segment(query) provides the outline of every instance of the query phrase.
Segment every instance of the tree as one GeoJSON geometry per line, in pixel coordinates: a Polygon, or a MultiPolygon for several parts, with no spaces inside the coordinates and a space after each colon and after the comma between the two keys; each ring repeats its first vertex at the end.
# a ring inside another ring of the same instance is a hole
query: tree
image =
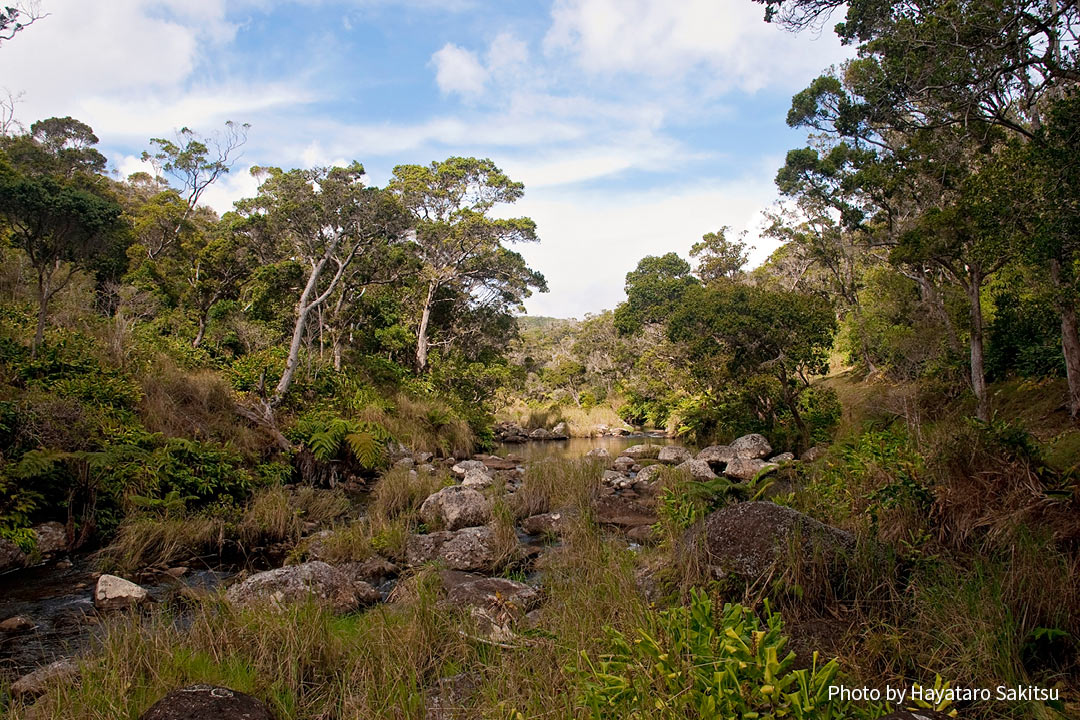
{"type": "Polygon", "coordinates": [[[158,149],[153,153],[144,150],[142,159],[151,163],[158,175],[168,175],[179,185],[178,194],[183,203],[171,233],[162,233],[157,243],[146,244],[148,258],[153,259],[178,240],[184,225],[194,211],[205,191],[222,176],[230,172],[237,159],[237,152],[245,143],[250,125],[226,121],[224,132],[209,138],[202,137],[189,128],[183,127],[176,134],[175,140],[154,137],[150,142],[158,149]]]}
{"type": "Polygon", "coordinates": [[[811,445],[810,428],[800,412],[799,399],[810,386],[811,377],[828,371],[828,357],[836,330],[835,312],[826,300],[794,292],[776,291],[733,282],[724,282],[691,289],[670,317],[667,330],[670,340],[688,345],[692,371],[700,377],[715,376],[718,371],[735,383],[750,384],[755,378],[764,377],[776,382],[783,407],[789,412],[799,432],[801,450],[811,445]]]}
{"type": "Polygon", "coordinates": [[[39,1],[28,1],[0,7],[0,42],[11,40],[17,33],[23,31],[37,20],[47,17],[48,13],[41,12],[39,1]]]}
{"type": "Polygon", "coordinates": [[[388,194],[363,182],[364,168],[355,162],[347,167],[340,167],[285,171],[275,168],[253,169],[266,177],[256,197],[238,202],[237,210],[248,217],[280,245],[282,256],[295,258],[305,269],[307,276],[296,305],[290,345],[284,370],[268,403],[266,411],[282,401],[292,384],[309,321],[339,288],[352,263],[374,246],[390,244],[401,239],[404,228],[398,206],[388,194]]]}
{"type": "Polygon", "coordinates": [[[726,235],[730,231],[730,227],[723,227],[719,231],[705,234],[700,242],[694,244],[690,251],[690,256],[698,259],[697,275],[705,284],[720,279],[731,279],[739,275],[748,260],[748,247],[742,238],[745,234],[744,232],[738,240],[729,240],[726,235]]]}
{"type": "Polygon", "coordinates": [[[56,176],[68,179],[99,175],[105,171],[106,158],[94,147],[99,141],[91,127],[71,117],[54,117],[34,122],[30,127],[30,132],[4,139],[2,145],[11,162],[23,172],[40,176],[56,176]]]}
{"type": "Polygon", "coordinates": [[[423,295],[420,300],[415,363],[418,371],[427,368],[431,317],[436,304],[451,296],[470,298],[479,295],[507,306],[518,305],[536,289],[544,293],[547,289],[543,276],[528,268],[521,256],[508,250],[506,244],[538,241],[535,222],[525,217],[505,219],[489,217],[490,211],[499,204],[516,202],[523,194],[524,186],[509,179],[490,159],[453,157],[427,166],[405,165],[395,167],[389,188],[410,214],[413,222],[415,250],[422,267],[423,295]],[[454,292],[440,297],[442,289],[463,286],[469,291],[464,295],[454,292]]]}
{"type": "Polygon", "coordinates": [[[49,304],[53,297],[68,284],[76,270],[86,268],[106,248],[105,237],[119,228],[120,207],[115,203],[53,176],[35,177],[18,172],[6,163],[0,167],[0,213],[10,227],[14,244],[25,252],[37,275],[38,318],[30,355],[34,358],[43,340],[49,304]]]}
{"type": "Polygon", "coordinates": [[[635,269],[627,274],[624,288],[628,299],[615,309],[615,325],[619,332],[624,335],[638,331],[644,324],[663,323],[689,290],[701,284],[691,273],[691,265],[672,251],[662,256],[647,256],[639,261],[635,269]]]}

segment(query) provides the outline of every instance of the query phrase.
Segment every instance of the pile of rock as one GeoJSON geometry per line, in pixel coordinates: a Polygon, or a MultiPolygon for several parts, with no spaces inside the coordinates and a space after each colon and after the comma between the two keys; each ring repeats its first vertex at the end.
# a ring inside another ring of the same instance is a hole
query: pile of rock
{"type": "Polygon", "coordinates": [[[32,552],[28,554],[14,543],[5,539],[0,539],[0,572],[27,566],[32,560],[41,561],[47,560],[65,552],[69,546],[67,532],[65,526],[58,522],[48,522],[30,528],[34,539],[34,547],[32,552]]]}
{"type": "Polygon", "coordinates": [[[494,428],[494,434],[497,441],[505,443],[523,443],[529,441],[567,440],[569,436],[569,430],[566,422],[560,422],[551,428],[536,428],[530,431],[516,423],[505,422],[497,424],[494,428]]]}

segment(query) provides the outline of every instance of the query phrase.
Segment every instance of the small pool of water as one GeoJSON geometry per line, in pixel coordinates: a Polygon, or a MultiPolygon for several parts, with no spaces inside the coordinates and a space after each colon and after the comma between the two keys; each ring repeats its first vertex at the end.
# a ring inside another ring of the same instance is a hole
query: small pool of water
{"type": "Polygon", "coordinates": [[[549,458],[574,459],[582,457],[595,448],[606,448],[613,458],[623,450],[634,445],[649,443],[659,445],[681,444],[675,439],[659,433],[636,433],[628,436],[610,436],[586,438],[574,438],[558,441],[532,441],[524,443],[499,443],[492,452],[501,457],[513,455],[527,462],[549,458]]]}

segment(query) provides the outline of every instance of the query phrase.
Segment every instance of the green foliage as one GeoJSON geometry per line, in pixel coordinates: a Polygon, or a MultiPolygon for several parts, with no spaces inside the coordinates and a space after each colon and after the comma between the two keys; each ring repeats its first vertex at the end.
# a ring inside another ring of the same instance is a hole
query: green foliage
{"type": "Polygon", "coordinates": [[[660,719],[785,717],[812,720],[870,719],[882,713],[881,707],[861,707],[829,697],[829,688],[840,681],[837,661],[819,664],[816,654],[809,669],[794,670],[795,653],[787,652],[781,617],[766,607],[764,622],[742,605],[727,604],[718,614],[706,593],[694,589],[688,605],[652,614],[649,625],[638,629],[633,638],[611,628],[607,628],[609,650],[595,663],[583,651],[578,670],[582,703],[595,719],[654,718],[660,719]]]}
{"type": "Polygon", "coordinates": [[[312,452],[313,456],[321,462],[327,462],[341,458],[345,452],[363,469],[370,470],[385,466],[388,460],[387,449],[392,439],[388,431],[381,424],[361,420],[344,418],[330,411],[313,411],[300,416],[291,432],[294,440],[312,452]]]}

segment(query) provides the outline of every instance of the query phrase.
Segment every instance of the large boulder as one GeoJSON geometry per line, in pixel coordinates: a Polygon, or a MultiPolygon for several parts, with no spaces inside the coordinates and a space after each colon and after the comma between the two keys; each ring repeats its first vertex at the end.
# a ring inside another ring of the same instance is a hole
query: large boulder
{"type": "Polygon", "coordinates": [[[568,439],[569,435],[569,429],[566,422],[560,422],[553,427],[551,431],[553,439],[561,440],[568,439]]]}
{"type": "Polygon", "coordinates": [[[635,460],[646,459],[656,459],[661,449],[660,445],[645,443],[631,446],[621,451],[620,456],[631,458],[635,460]]]}
{"type": "Polygon", "coordinates": [[[449,486],[431,495],[421,504],[420,517],[430,527],[452,530],[483,525],[491,519],[491,503],[481,492],[473,487],[457,486],[449,486]]]}
{"type": "Polygon", "coordinates": [[[762,500],[729,505],[710,514],[701,526],[688,531],[689,546],[717,576],[734,574],[751,583],[769,573],[778,560],[793,553],[792,560],[805,563],[824,562],[831,568],[843,565],[855,546],[853,534],[824,524],[790,508],[762,500]]]}
{"type": "Polygon", "coordinates": [[[621,456],[616,458],[612,465],[615,470],[623,473],[630,472],[635,465],[635,459],[625,456],[621,456]]]}
{"type": "Polygon", "coordinates": [[[694,481],[701,482],[718,478],[707,462],[697,459],[687,460],[674,469],[683,471],[689,474],[694,481]]]}
{"type": "Polygon", "coordinates": [[[273,716],[266,705],[252,696],[225,688],[208,685],[192,685],[168,693],[140,716],[140,720],[273,720],[273,716]]]}
{"type": "Polygon", "coordinates": [[[730,446],[724,445],[716,445],[703,448],[697,455],[695,459],[706,462],[714,466],[721,466],[729,462],[736,457],[736,453],[730,446]]]}
{"type": "Polygon", "coordinates": [[[28,616],[18,615],[6,619],[0,623],[0,632],[7,633],[14,633],[25,632],[33,629],[37,626],[28,616]]]}
{"type": "Polygon", "coordinates": [[[768,457],[772,452],[772,447],[764,436],[757,434],[751,434],[741,437],[732,442],[729,447],[734,451],[736,457],[748,459],[762,459],[768,457]]]}
{"type": "Polygon", "coordinates": [[[462,486],[479,490],[489,487],[494,483],[494,477],[486,470],[469,470],[466,474],[462,482],[462,486]]]}
{"type": "Polygon", "coordinates": [[[550,431],[544,428],[537,428],[529,433],[529,440],[546,441],[556,439],[554,434],[550,431]]]}
{"type": "Polygon", "coordinates": [[[50,685],[66,682],[78,676],[79,672],[78,666],[71,659],[60,659],[19,678],[10,687],[12,695],[33,697],[44,693],[50,685]]]}
{"type": "Polygon", "coordinates": [[[366,597],[362,598],[358,595],[353,579],[346,573],[321,561],[314,561],[297,565],[287,566],[255,574],[230,588],[225,595],[229,601],[240,606],[250,606],[267,602],[277,605],[284,603],[303,602],[311,598],[325,603],[336,612],[346,612],[354,609],[371,597],[366,588],[361,587],[366,597]]]}
{"type": "Polygon", "coordinates": [[[4,539],[0,539],[0,572],[15,568],[23,567],[26,563],[27,557],[19,547],[13,543],[4,539]]]}
{"type": "Polygon", "coordinates": [[[414,534],[407,540],[406,557],[408,565],[414,566],[433,561],[441,561],[447,569],[482,572],[492,570],[496,559],[496,535],[490,527],[470,527],[455,531],[443,531],[426,534],[414,534]]]}
{"type": "Polygon", "coordinates": [[[108,611],[129,608],[146,602],[149,598],[148,591],[144,588],[127,580],[113,575],[104,574],[99,577],[95,587],[94,596],[94,604],[99,610],[108,611]]]}
{"type": "Polygon", "coordinates": [[[594,516],[599,524],[617,527],[626,530],[642,525],[649,525],[657,522],[657,516],[654,508],[640,500],[622,495],[611,494],[599,497],[593,502],[594,516]]]}
{"type": "Polygon", "coordinates": [[[686,448],[679,446],[670,445],[661,447],[658,453],[657,459],[662,463],[678,465],[693,458],[693,454],[686,448]]]}
{"type": "Polygon", "coordinates": [[[657,483],[666,466],[662,464],[653,464],[642,468],[635,476],[635,481],[651,485],[657,483]]]}
{"type": "Polygon", "coordinates": [[[751,480],[755,477],[763,470],[767,468],[774,469],[778,467],[777,463],[768,462],[758,459],[737,458],[731,460],[724,469],[723,474],[729,478],[741,481],[747,481],[751,480]]]}

